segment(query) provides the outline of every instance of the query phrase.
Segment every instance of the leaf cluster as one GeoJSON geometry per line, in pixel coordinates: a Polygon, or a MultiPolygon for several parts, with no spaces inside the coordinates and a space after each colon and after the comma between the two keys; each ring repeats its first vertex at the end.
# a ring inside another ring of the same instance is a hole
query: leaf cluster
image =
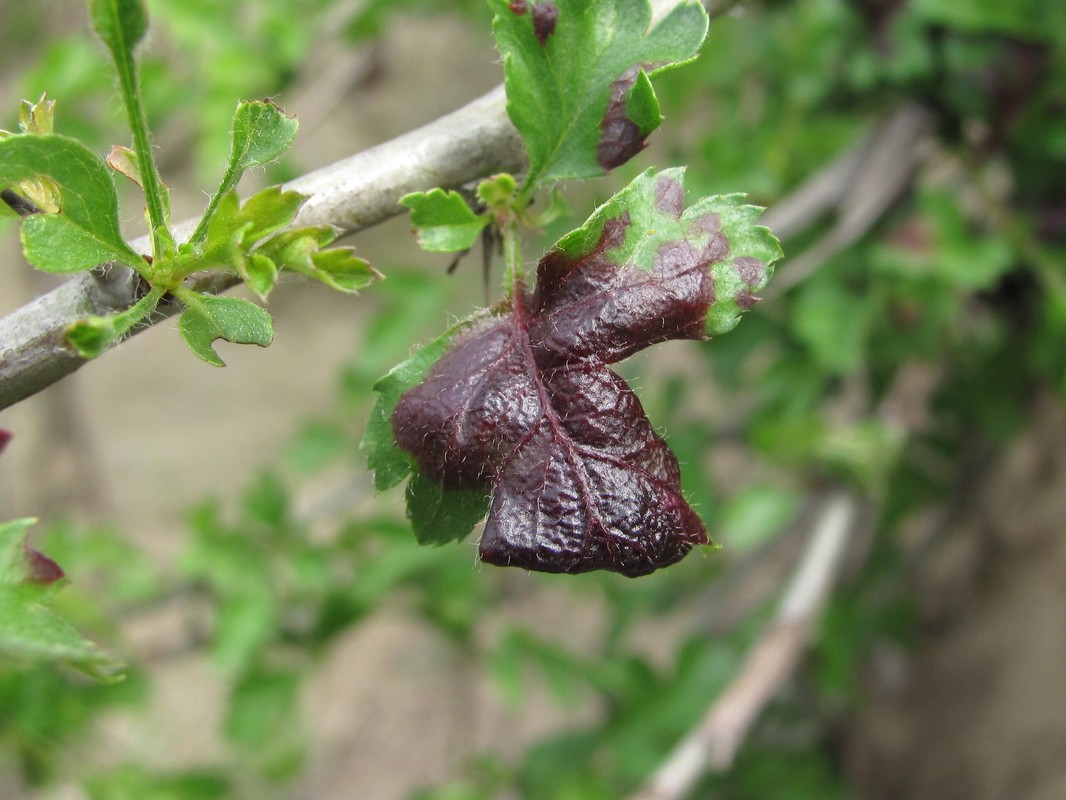
{"type": "Polygon", "coordinates": [[[635,577],[676,561],[708,536],[682,493],[677,459],[648,421],[635,394],[608,366],[652,344],[674,338],[702,338],[727,332],[755,301],[781,251],[770,232],[754,224],[759,211],[732,196],[705,198],[683,212],[684,190],[679,171],[643,174],[599,208],[583,226],[561,238],[539,263],[535,288],[526,289],[518,230],[542,225],[559,213],[558,193],[539,218],[528,213],[535,190],[560,180],[598,176],[634,157],[663,118],[649,77],[694,59],[707,30],[707,16],[699,2],[682,2],[653,27],[648,2],[493,2],[494,34],[503,57],[509,114],[525,144],[530,166],[521,183],[508,174],[488,178],[476,187],[477,208],[472,209],[458,192],[439,189],[403,197],[422,246],[431,251],[466,251],[480,234],[503,244],[505,300],[460,322],[376,383],[380,398],[364,441],[379,489],[407,479],[407,512],[420,541],[438,543],[464,538],[487,512],[479,554],[485,562],[557,573],[609,569],[635,577]]]}
{"type": "Polygon", "coordinates": [[[189,240],[177,243],[169,225],[169,193],[155,165],[141,94],[136,49],[148,30],[147,15],[141,0],[95,0],[89,4],[94,28],[111,53],[133,140],[133,148],[115,147],[103,163],[84,144],[53,132],[53,103],[43,98],[36,104],[23,103],[19,134],[0,133],[0,181],[7,207],[23,211],[22,240],[26,258],[36,268],[57,274],[94,270],[105,264],[121,264],[135,271],[144,288],[136,304],[114,315],[91,317],[74,323],[67,331],[67,344],[85,358],[96,357],[168,302],[184,306],[179,329],[193,353],[211,364],[224,365],[211,344],[217,339],[266,346],[274,338],[270,316],[262,308],[242,299],[214,297],[192,287],[192,277],[219,271],[245,283],[265,301],[283,271],[297,272],[345,292],[355,292],[381,276],[347,247],[331,247],[339,232],[328,226],[292,227],[305,197],[294,192],[268,188],[240,204],[235,189],[245,171],[276,161],[292,144],[298,124],[269,101],[239,102],[233,116],[229,158],[220,183],[189,240]],[[108,167],[138,184],[144,192],[152,254],[135,253],[120,232],[117,196],[108,167]]]}

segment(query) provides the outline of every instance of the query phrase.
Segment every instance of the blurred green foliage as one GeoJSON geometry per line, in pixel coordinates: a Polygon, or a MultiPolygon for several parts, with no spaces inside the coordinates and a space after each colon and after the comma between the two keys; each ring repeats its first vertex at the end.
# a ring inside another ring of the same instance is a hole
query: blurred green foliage
{"type": "MultiPolygon", "coordinates": [[[[207,500],[192,511],[179,565],[154,565],[111,531],[56,524],[39,545],[80,580],[61,596],[83,631],[122,650],[111,621],[175,596],[195,598],[209,610],[205,631],[178,645],[209,653],[227,691],[218,761],[177,772],[138,762],[95,768],[75,758],[104,712],[149,702],[153,688],[148,665],[117,686],[89,685],[49,668],[0,667],[0,768],[30,787],[76,781],[96,800],[280,797],[308,759],[308,720],[300,719],[299,693],[332,642],[380,608],[405,609],[480,668],[517,709],[529,702],[530,685],[544,686],[561,706],[592,704],[594,719],[544,737],[517,759],[479,753],[449,783],[419,792],[420,800],[478,800],[517,796],[534,800],[608,800],[636,788],[732,676],[768,609],[763,601],[727,632],[708,630],[720,577],[787,537],[805,496],[830,481],[851,484],[872,499],[880,512],[867,564],[832,601],[806,667],[760,720],[732,772],[703,782],[699,797],[762,800],[847,797],[834,731],[860,694],[858,676],[870,647],[885,641],[907,643],[914,617],[898,577],[905,567],[896,536],[899,525],[919,509],[946,496],[966,455],[1010,441],[1037,386],[1066,394],[1066,108],[1066,4],[985,0],[762,0],[715,21],[698,63],[665,76],[657,86],[667,120],[651,151],[670,163],[687,164],[690,194],[748,191],[757,203],[772,204],[862,137],[899,103],[918,103],[934,122],[914,188],[868,234],[823,265],[814,276],[751,315],[735,332],[706,346],[690,345],[683,369],[639,383],[649,416],[662,421],[684,467],[687,492],[725,548],[722,555],[695,556],[663,573],[631,583],[615,576],[537,577],[534,585],[574,604],[606,608],[602,633],[578,651],[517,616],[492,635],[482,633],[486,618],[514,592],[514,576],[472,568],[468,549],[418,547],[393,498],[308,512],[293,498],[338,473],[353,476],[365,496],[369,481],[357,447],[374,379],[437,329],[447,313],[443,279],[389,264],[357,351],[341,374],[334,409],[313,420],[293,421],[293,443],[277,462],[249,480],[243,498],[207,500]],[[877,412],[903,370],[919,363],[940,376],[928,404],[929,426],[903,438],[877,412]],[[635,644],[634,632],[665,619],[685,621],[671,657],[655,659],[635,644]],[[720,449],[742,450],[750,482],[713,485],[706,468],[720,449]],[[858,410],[843,423],[833,409],[846,394],[858,410]]],[[[327,1],[157,2],[151,4],[157,30],[143,76],[155,127],[187,132],[197,171],[216,175],[235,99],[276,93],[295,80],[337,7],[327,1]]],[[[33,4],[6,4],[16,10],[0,33],[0,66],[25,65],[20,94],[60,99],[59,129],[102,146],[120,137],[102,52],[80,30],[54,35],[33,4]]],[[[372,39],[404,9],[428,14],[425,3],[372,2],[339,20],[354,38],[372,39]]],[[[785,242],[787,254],[798,254],[825,231],[820,225],[785,242]]],[[[478,3],[462,3],[483,31],[488,17],[478,3]]]]}

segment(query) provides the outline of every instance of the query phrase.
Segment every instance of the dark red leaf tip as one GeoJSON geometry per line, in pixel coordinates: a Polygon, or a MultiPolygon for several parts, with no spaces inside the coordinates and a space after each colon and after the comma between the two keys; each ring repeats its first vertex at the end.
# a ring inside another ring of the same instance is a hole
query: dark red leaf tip
{"type": "Polygon", "coordinates": [[[736,305],[741,309],[745,311],[749,310],[757,304],[762,299],[753,295],[749,292],[740,293],[736,298],[736,305]]]}
{"type": "Polygon", "coordinates": [[[12,434],[8,431],[0,428],[0,453],[2,453],[5,448],[12,438],[12,434]]]}
{"type": "Polygon", "coordinates": [[[636,124],[626,115],[625,98],[636,82],[641,68],[638,64],[630,68],[610,85],[610,98],[601,125],[601,136],[597,148],[597,161],[604,170],[608,171],[626,162],[645,147],[645,137],[636,124]]]}
{"type": "Polygon", "coordinates": [[[61,567],[53,560],[38,551],[24,546],[27,570],[27,581],[38,584],[49,584],[64,578],[65,574],[61,567]]]}
{"type": "Polygon", "coordinates": [[[518,15],[524,15],[528,10],[528,5],[526,0],[511,0],[508,4],[509,9],[514,13],[518,15]]]}
{"type": "Polygon", "coordinates": [[[535,3],[532,8],[532,17],[534,33],[540,45],[545,46],[548,39],[554,33],[559,13],[558,9],[554,3],[546,1],[535,3]]]}

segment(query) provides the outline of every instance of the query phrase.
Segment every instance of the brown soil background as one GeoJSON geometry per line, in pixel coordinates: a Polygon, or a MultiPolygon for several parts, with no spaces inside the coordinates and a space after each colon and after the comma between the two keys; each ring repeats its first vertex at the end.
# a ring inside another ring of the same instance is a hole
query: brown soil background
{"type": "MultiPolygon", "coordinates": [[[[1026,433],[976,477],[942,534],[917,557],[913,585],[923,612],[922,635],[914,652],[878,654],[869,670],[869,700],[846,735],[847,764],[862,797],[871,800],[1061,800],[1066,797],[1066,543],[1066,412],[1058,402],[1039,398],[1026,433]]],[[[329,407],[337,368],[357,345],[361,311],[373,296],[352,300],[307,285],[284,286],[271,300],[279,337],[268,350],[220,346],[229,368],[215,371],[188,356],[171,321],[135,338],[62,384],[0,414],[0,425],[17,433],[0,466],[0,517],[51,516],[68,511],[111,519],[163,564],[179,552],[182,511],[207,494],[233,495],[256,467],[275,458],[299,419],[329,407]]],[[[444,642],[401,613],[382,613],[343,637],[322,664],[305,699],[313,740],[311,761],[289,796],[322,800],[403,798],[412,787],[454,775],[469,753],[483,746],[517,754],[525,743],[589,708],[566,713],[538,697],[520,711],[507,708],[473,665],[462,662],[444,642]]],[[[351,93],[300,141],[299,160],[307,168],[318,166],[431,120],[491,87],[500,75],[490,40],[439,18],[426,23],[411,18],[392,28],[382,45],[385,58],[380,77],[351,93]],[[445,80],[426,85],[426,62],[445,80]]],[[[216,737],[222,682],[202,657],[171,658],[153,670],[154,695],[147,713],[108,715],[87,758],[121,761],[125,756],[172,767],[210,758],[222,746],[216,737]]],[[[576,637],[599,624],[598,609],[575,610],[557,597],[529,590],[517,593],[515,609],[535,607],[548,625],[576,637]]],[[[371,260],[442,265],[412,247],[406,223],[399,219],[354,241],[371,260]]],[[[45,283],[14,267],[20,262],[10,236],[1,257],[0,314],[37,293],[45,283]]],[[[125,631],[133,649],[149,650],[178,632],[180,620],[155,619],[148,625],[131,623],[125,631]]],[[[84,796],[72,785],[34,796],[74,800],[84,796]]],[[[663,630],[651,647],[668,647],[671,632],[663,630]]],[[[8,781],[0,777],[1,796],[18,797],[8,781]]],[[[481,296],[475,275],[466,296],[481,296]]]]}

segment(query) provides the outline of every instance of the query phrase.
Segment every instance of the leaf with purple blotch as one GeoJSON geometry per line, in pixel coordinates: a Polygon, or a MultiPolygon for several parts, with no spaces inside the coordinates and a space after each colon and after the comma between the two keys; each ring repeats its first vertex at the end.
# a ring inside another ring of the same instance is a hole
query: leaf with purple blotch
{"type": "Polygon", "coordinates": [[[366,441],[381,489],[414,474],[408,489],[409,509],[418,508],[419,540],[440,542],[464,537],[475,522],[479,496],[490,502],[479,554],[485,562],[550,572],[581,572],[603,568],[636,577],[679,560],[694,546],[708,541],[703,524],[682,495],[678,460],[650,424],[636,395],[609,366],[658,341],[702,338],[728,330],[755,301],[781,251],[771,232],[755,224],[759,209],[744,205],[739,195],[707,198],[683,210],[683,170],[647,171],[597,210],[584,226],[562,238],[541,260],[532,292],[519,281],[509,301],[458,326],[401,365],[375,387],[381,394],[366,441]],[[434,496],[418,498],[419,486],[434,496]]]}
{"type": "Polygon", "coordinates": [[[74,630],[52,607],[55,595],[63,585],[64,572],[55,561],[26,545],[27,530],[35,523],[34,519],[20,519],[0,524],[0,658],[31,662],[60,661],[78,669],[99,680],[109,682],[121,679],[122,665],[74,630]]]}
{"type": "Polygon", "coordinates": [[[693,0],[681,2],[652,27],[649,0],[490,0],[495,15],[493,29],[499,51],[503,54],[509,115],[522,137],[530,160],[527,183],[596,176],[626,162],[643,148],[647,137],[663,119],[649,77],[694,59],[705,36],[709,19],[701,4],[693,0]]]}

